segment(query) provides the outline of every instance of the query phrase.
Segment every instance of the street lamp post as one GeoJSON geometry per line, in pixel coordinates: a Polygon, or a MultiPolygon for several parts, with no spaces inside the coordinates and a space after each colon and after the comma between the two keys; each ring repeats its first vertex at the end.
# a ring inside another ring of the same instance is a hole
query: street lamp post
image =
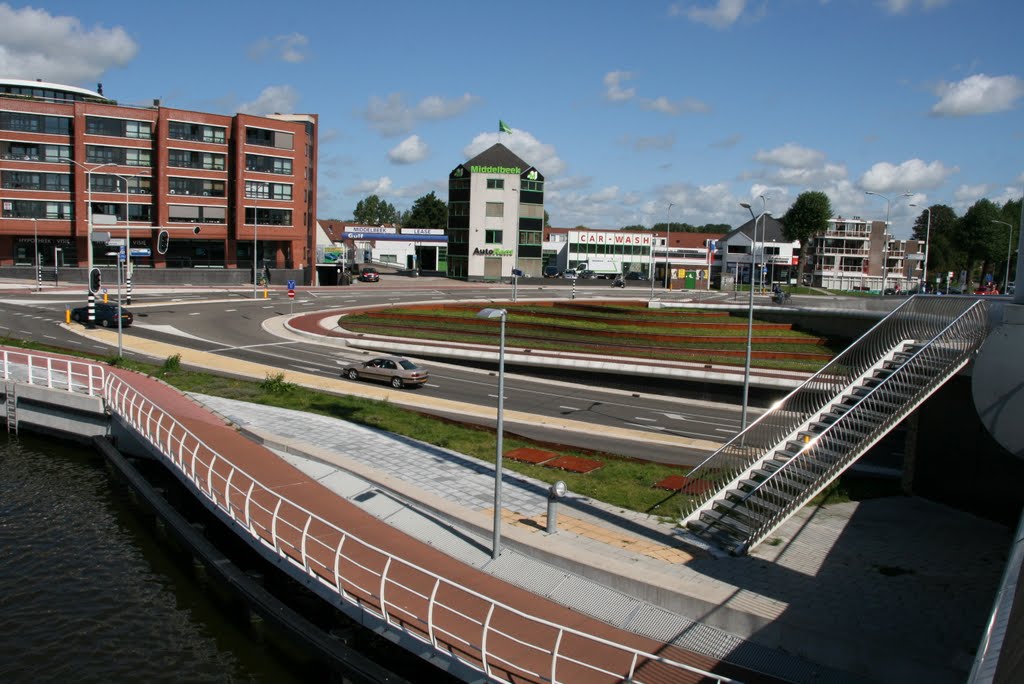
{"type": "Polygon", "coordinates": [[[258,260],[257,256],[258,248],[258,198],[259,188],[255,183],[252,187],[254,188],[254,226],[253,249],[253,300],[257,299],[258,267],[258,260]]]}
{"type": "Polygon", "coordinates": [[[762,202],[762,211],[760,216],[755,216],[749,203],[744,202],[740,205],[749,211],[754,222],[751,241],[751,262],[750,285],[748,297],[748,320],[742,397],[741,424],[740,432],[744,431],[747,425],[747,417],[749,402],[749,390],[751,370],[752,344],[753,307],[754,267],[754,255],[756,250],[757,222],[766,215],[766,196],[760,195],[762,202]]]}
{"type": "Polygon", "coordinates": [[[922,207],[919,205],[912,203],[908,206],[924,209],[927,213],[927,221],[925,247],[923,271],[922,279],[924,284],[924,292],[927,292],[928,288],[928,280],[927,276],[930,238],[930,232],[931,216],[930,207],[922,207]]]}
{"type": "Polygon", "coordinates": [[[995,220],[991,220],[992,223],[1001,224],[1007,226],[1008,230],[1008,239],[1007,260],[1005,270],[1003,294],[1007,293],[1009,289],[1009,277],[1012,243],[1012,236],[1013,228],[1012,224],[1003,221],[995,220]]]}
{"type": "Polygon", "coordinates": [[[500,323],[497,414],[495,470],[494,501],[493,529],[492,538],[492,559],[497,559],[500,554],[501,532],[502,465],[503,451],[503,428],[505,325],[508,312],[504,309],[486,308],[477,313],[478,317],[486,319],[499,319],[500,323]]]}
{"type": "Polygon", "coordinates": [[[34,239],[34,260],[36,267],[36,276],[37,283],[36,288],[36,292],[41,292],[42,272],[42,264],[38,246],[38,235],[37,218],[33,217],[34,239]]]}
{"type": "Polygon", "coordinates": [[[870,190],[864,190],[864,195],[872,195],[881,198],[886,201],[886,226],[882,234],[883,241],[882,250],[882,290],[879,294],[885,297],[886,291],[886,275],[888,275],[889,265],[889,206],[892,201],[884,195],[878,193],[874,193],[870,190]]]}
{"type": "Polygon", "coordinates": [[[670,215],[671,209],[674,205],[673,203],[669,203],[667,211],[667,223],[666,246],[666,256],[664,286],[666,290],[668,290],[670,283],[671,258],[669,253],[671,236],[671,228],[670,215]]]}

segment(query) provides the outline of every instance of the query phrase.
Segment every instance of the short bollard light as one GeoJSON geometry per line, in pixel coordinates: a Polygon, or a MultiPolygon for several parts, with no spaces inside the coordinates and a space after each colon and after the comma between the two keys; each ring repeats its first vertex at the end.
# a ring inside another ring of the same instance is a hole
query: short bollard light
{"type": "Polygon", "coordinates": [[[562,481],[558,481],[550,486],[547,501],[547,520],[546,533],[553,534],[557,532],[557,511],[558,499],[564,496],[567,491],[567,485],[562,481]]]}

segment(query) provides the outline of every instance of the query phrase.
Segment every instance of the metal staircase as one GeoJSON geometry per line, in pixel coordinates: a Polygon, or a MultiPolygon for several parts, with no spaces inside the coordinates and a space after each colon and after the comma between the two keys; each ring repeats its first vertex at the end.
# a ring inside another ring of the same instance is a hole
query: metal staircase
{"type": "Polygon", "coordinates": [[[694,493],[683,512],[681,524],[708,543],[735,554],[743,554],[763,540],[826,487],[944,383],[968,363],[987,336],[989,325],[987,300],[964,297],[913,296],[821,370],[690,472],[684,493],[694,493]]]}

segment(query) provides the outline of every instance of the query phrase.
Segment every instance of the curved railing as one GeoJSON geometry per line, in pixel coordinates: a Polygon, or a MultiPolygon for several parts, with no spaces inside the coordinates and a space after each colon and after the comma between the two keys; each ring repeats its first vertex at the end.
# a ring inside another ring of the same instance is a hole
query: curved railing
{"type": "MultiPolygon", "coordinates": [[[[688,473],[688,479],[696,484],[683,492],[691,494],[680,515],[685,520],[710,501],[727,485],[751,469],[769,450],[773,449],[826,407],[846,388],[865,376],[888,354],[908,341],[923,346],[930,343],[938,345],[927,355],[915,357],[920,365],[934,353],[949,345],[960,346],[963,354],[976,350],[987,333],[987,302],[978,298],[929,295],[911,297],[833,360],[688,473]],[[963,324],[950,325],[955,320],[963,324]]],[[[912,366],[903,371],[903,377],[910,377],[912,366]]],[[[887,390],[880,390],[874,398],[879,399],[887,390]]],[[[897,377],[889,387],[894,387],[901,377],[897,377]]]]}
{"type": "Polygon", "coordinates": [[[95,363],[67,358],[56,358],[36,353],[7,349],[1,349],[0,354],[0,372],[4,381],[14,381],[47,388],[94,396],[101,396],[103,390],[105,375],[104,367],[95,363]]]}
{"type": "Polygon", "coordinates": [[[387,623],[499,681],[569,682],[647,682],[688,680],[730,682],[734,680],[677,661],[620,644],[539,617],[463,586],[362,539],[260,483],[259,479],[214,450],[173,417],[116,374],[107,374],[104,391],[109,407],[164,456],[218,511],[249,533],[256,542],[342,600],[366,610],[387,623]]]}

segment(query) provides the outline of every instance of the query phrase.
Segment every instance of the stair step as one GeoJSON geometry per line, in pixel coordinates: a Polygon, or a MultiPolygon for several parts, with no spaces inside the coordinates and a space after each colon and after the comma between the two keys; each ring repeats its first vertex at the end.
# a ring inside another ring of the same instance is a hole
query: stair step
{"type": "Polygon", "coordinates": [[[762,508],[758,508],[759,501],[751,497],[742,504],[729,501],[716,501],[711,510],[718,513],[752,529],[762,526],[770,520],[773,516],[772,512],[765,512],[762,508]]]}
{"type": "Polygon", "coordinates": [[[727,515],[717,511],[711,510],[706,510],[701,512],[701,517],[707,520],[709,525],[713,527],[723,527],[730,530],[730,534],[742,539],[748,538],[753,533],[754,529],[750,526],[743,523],[727,515]]]}
{"type": "Polygon", "coordinates": [[[694,534],[719,547],[725,549],[730,549],[741,543],[745,542],[746,538],[729,529],[716,525],[710,523],[704,520],[694,520],[687,524],[687,529],[694,534]]]}

